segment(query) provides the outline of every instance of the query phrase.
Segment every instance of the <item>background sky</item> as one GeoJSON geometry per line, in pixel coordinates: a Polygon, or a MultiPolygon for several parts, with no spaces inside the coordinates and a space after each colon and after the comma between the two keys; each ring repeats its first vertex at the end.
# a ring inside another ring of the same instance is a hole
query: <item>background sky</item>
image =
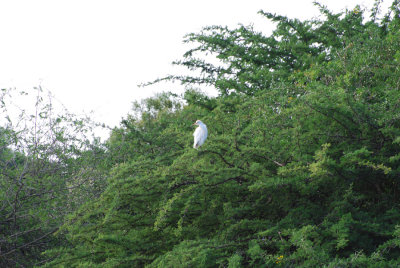
{"type": "MultiPolygon", "coordinates": [[[[191,32],[198,32],[203,26],[216,25],[227,25],[233,28],[240,23],[245,25],[254,24],[255,29],[269,34],[274,25],[256,12],[262,10],[307,20],[318,15],[318,11],[309,0],[250,0],[246,1],[228,0],[204,0],[200,1],[180,0],[149,0],[145,1],[123,0],[12,0],[0,0],[0,87],[26,90],[40,85],[44,88],[51,91],[57,100],[62,103],[71,111],[78,114],[93,111],[93,118],[112,126],[118,125],[120,121],[130,110],[132,101],[151,96],[156,92],[166,90],[182,92],[182,88],[177,84],[161,84],[140,89],[137,85],[177,72],[170,62],[180,58],[188,48],[182,42],[184,35],[191,32]]],[[[372,7],[374,0],[321,0],[320,2],[333,11],[339,11],[347,8],[352,9],[357,4],[368,8],[372,7]]],[[[390,5],[391,1],[385,0],[384,7],[390,5]]]]}

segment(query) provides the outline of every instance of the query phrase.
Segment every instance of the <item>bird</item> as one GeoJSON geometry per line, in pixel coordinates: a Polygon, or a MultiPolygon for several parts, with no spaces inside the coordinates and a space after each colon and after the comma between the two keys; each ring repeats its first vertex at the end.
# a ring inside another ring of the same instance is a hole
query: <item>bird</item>
{"type": "Polygon", "coordinates": [[[192,125],[198,125],[198,126],[194,132],[193,134],[194,138],[194,143],[193,148],[197,149],[204,144],[205,140],[207,139],[208,131],[206,126],[202,121],[198,120],[192,125]]]}

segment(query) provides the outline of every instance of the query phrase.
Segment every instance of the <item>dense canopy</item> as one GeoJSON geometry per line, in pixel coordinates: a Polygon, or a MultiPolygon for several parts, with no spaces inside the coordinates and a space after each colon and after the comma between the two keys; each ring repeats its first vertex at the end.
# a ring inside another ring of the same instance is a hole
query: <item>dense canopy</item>
{"type": "MultiPolygon", "coordinates": [[[[67,211],[57,213],[57,221],[50,219],[41,222],[53,223],[50,243],[38,252],[27,246],[25,251],[12,258],[20,248],[14,242],[12,232],[7,237],[1,227],[0,234],[11,239],[8,248],[13,251],[5,260],[1,241],[0,264],[13,265],[19,260],[26,265],[42,265],[52,267],[346,267],[393,267],[400,264],[400,4],[395,0],[387,13],[379,14],[379,0],[370,11],[358,7],[335,14],[317,3],[321,18],[308,21],[302,21],[264,12],[259,13],[275,23],[276,29],[270,37],[255,31],[249,26],[240,26],[235,29],[219,26],[205,27],[201,32],[187,35],[184,40],[193,46],[176,64],[185,66],[199,75],[174,75],[159,80],[174,80],[185,84],[187,89],[183,97],[166,92],[135,104],[132,111],[111,134],[106,143],[77,148],[68,162],[60,162],[59,182],[70,183],[63,178],[74,176],[75,181],[90,176],[79,190],[63,192],[62,198],[73,201],[67,211]],[[193,149],[193,123],[198,119],[206,123],[209,133],[206,143],[198,150],[193,149]],[[198,89],[202,85],[211,85],[219,91],[219,97],[209,97],[198,89]],[[31,263],[24,257],[47,250],[31,263]]],[[[12,151],[12,147],[2,150],[0,165],[6,165],[12,151]]],[[[20,155],[13,158],[14,162],[30,156],[20,155]]],[[[44,172],[39,178],[50,184],[44,172]]]]}

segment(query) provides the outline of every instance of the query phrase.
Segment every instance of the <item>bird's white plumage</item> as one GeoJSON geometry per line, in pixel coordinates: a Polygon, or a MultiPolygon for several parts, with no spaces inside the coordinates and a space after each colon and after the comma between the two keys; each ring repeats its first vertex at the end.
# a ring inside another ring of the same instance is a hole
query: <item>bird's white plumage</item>
{"type": "Polygon", "coordinates": [[[208,133],[206,125],[202,122],[203,121],[198,120],[194,123],[194,125],[198,125],[193,135],[194,137],[194,143],[193,148],[197,149],[202,145],[203,145],[207,137],[208,133]]]}

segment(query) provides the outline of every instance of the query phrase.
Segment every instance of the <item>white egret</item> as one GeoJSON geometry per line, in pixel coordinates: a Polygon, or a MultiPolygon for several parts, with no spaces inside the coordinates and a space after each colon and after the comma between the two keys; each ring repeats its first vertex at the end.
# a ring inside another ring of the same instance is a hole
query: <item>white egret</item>
{"type": "Polygon", "coordinates": [[[198,125],[193,135],[194,137],[194,143],[193,148],[197,149],[202,145],[203,145],[207,137],[208,133],[206,125],[203,122],[199,120],[198,120],[192,125],[198,125]]]}

